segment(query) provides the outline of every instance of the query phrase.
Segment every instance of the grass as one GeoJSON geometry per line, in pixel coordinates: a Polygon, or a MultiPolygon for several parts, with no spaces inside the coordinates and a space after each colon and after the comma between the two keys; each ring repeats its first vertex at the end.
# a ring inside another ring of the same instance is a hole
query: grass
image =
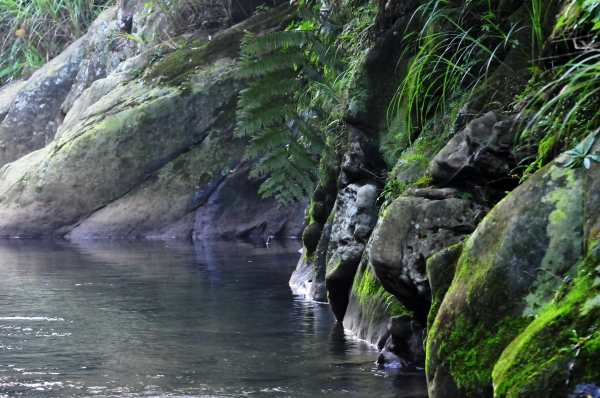
{"type": "Polygon", "coordinates": [[[71,43],[83,35],[96,16],[108,6],[114,4],[116,0],[0,0],[0,86],[18,78],[29,75],[59,54],[71,43]]]}
{"type": "Polygon", "coordinates": [[[407,46],[407,51],[416,47],[416,55],[390,107],[390,113],[396,112],[400,115],[402,108],[406,109],[406,124],[412,131],[406,132],[410,143],[425,126],[430,115],[438,115],[444,112],[446,104],[458,93],[463,96],[473,91],[480,81],[484,81],[497,66],[502,64],[503,56],[518,43],[514,38],[516,32],[522,28],[515,24],[505,31],[501,28],[491,7],[486,14],[481,12],[474,13],[471,9],[479,2],[466,2],[458,6],[453,2],[446,0],[431,0],[418,8],[411,18],[419,20],[421,29],[413,32],[405,32],[406,40],[415,44],[407,46]]]}

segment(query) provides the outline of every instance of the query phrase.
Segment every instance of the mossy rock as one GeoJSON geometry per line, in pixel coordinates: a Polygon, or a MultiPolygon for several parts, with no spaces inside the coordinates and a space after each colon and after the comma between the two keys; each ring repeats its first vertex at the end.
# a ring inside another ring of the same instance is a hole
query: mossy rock
{"type": "Polygon", "coordinates": [[[412,312],[408,310],[390,293],[384,289],[376,275],[372,265],[368,260],[369,256],[368,248],[363,255],[352,286],[348,307],[343,321],[344,327],[352,332],[355,336],[381,348],[389,336],[388,323],[390,317],[403,315],[412,316],[412,312]]]}
{"type": "Polygon", "coordinates": [[[463,249],[463,243],[461,242],[444,249],[428,258],[426,264],[427,274],[431,289],[432,302],[427,321],[427,328],[430,329],[436,316],[443,299],[451,285],[453,280],[457,264],[463,249]]]}
{"type": "Polygon", "coordinates": [[[600,383],[600,249],[597,245],[579,267],[579,275],[571,283],[564,285],[560,292],[543,310],[540,314],[503,352],[493,370],[494,397],[529,398],[567,397],[572,392],[577,384],[600,383]]]}
{"type": "Polygon", "coordinates": [[[550,166],[537,173],[496,206],[467,241],[457,266],[455,277],[441,305],[428,337],[426,367],[431,397],[492,397],[492,370],[502,352],[523,330],[547,303],[551,301],[565,276],[575,277],[583,251],[583,228],[582,209],[584,204],[583,169],[568,169],[550,166]]]}
{"type": "MultiPolygon", "coordinates": [[[[86,225],[85,221],[96,212],[95,222],[111,236],[139,236],[168,234],[170,225],[186,215],[189,226],[197,224],[190,212],[202,203],[202,192],[211,182],[216,183],[226,177],[229,184],[214,192],[231,206],[227,219],[233,223],[236,209],[247,214],[275,214],[274,202],[263,201],[257,193],[257,181],[248,183],[248,164],[243,172],[236,173],[234,166],[240,162],[243,143],[239,142],[216,149],[220,143],[231,142],[237,95],[244,85],[236,78],[239,41],[245,28],[258,32],[276,30],[293,11],[288,5],[248,20],[218,35],[195,54],[195,64],[179,56],[196,50],[184,48],[162,58],[153,59],[152,54],[139,58],[152,66],[143,79],[135,79],[129,71],[114,70],[107,78],[97,81],[76,100],[53,142],[44,148],[5,166],[0,172],[0,236],[63,236],[78,228],[82,235],[96,235],[102,232],[91,229],[92,219],[86,225]],[[162,84],[152,79],[152,73],[165,77],[168,83],[180,77],[188,83],[184,87],[162,84]],[[113,213],[120,205],[134,212],[109,226],[113,213]],[[193,158],[201,149],[209,151],[202,156],[212,164],[206,165],[193,158]],[[150,188],[158,190],[155,196],[143,192],[150,188]],[[145,205],[133,205],[140,199],[145,205]],[[154,184],[162,177],[165,183],[154,184]],[[232,153],[220,153],[221,148],[232,153]],[[203,170],[193,170],[194,164],[203,170]],[[248,199],[245,205],[238,202],[248,199]],[[158,220],[151,226],[150,220],[158,220]]],[[[255,217],[246,217],[239,225],[256,233],[273,231],[255,217]]],[[[274,216],[274,233],[288,234],[281,217],[274,216]]],[[[199,237],[211,227],[205,223],[193,235],[199,237]]],[[[289,212],[294,217],[298,214],[297,209],[289,212]]],[[[234,234],[245,233],[237,227],[234,234]]],[[[218,229],[225,234],[232,229],[218,229]]]]}

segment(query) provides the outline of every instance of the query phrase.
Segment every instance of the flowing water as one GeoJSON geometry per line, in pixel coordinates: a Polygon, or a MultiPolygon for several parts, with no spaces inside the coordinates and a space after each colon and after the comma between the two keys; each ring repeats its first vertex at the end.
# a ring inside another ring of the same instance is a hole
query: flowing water
{"type": "Polygon", "coordinates": [[[287,283],[298,257],[299,241],[272,242],[269,248],[240,242],[159,242],[93,241],[73,244],[61,241],[0,241],[0,397],[27,396],[48,397],[286,397],[350,396],[361,397],[426,397],[424,375],[376,368],[377,350],[347,334],[334,320],[328,306],[312,304],[292,295],[287,283]]]}

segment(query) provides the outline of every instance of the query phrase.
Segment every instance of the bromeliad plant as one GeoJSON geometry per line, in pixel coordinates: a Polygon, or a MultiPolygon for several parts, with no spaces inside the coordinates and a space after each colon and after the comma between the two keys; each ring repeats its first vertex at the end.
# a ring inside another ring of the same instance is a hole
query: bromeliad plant
{"type": "Polygon", "coordinates": [[[576,168],[582,165],[588,170],[591,166],[591,161],[600,162],[600,155],[596,153],[597,154],[591,154],[590,151],[596,139],[599,130],[595,130],[597,131],[587,137],[573,149],[564,153],[569,157],[567,161],[559,166],[566,168],[576,168]]]}

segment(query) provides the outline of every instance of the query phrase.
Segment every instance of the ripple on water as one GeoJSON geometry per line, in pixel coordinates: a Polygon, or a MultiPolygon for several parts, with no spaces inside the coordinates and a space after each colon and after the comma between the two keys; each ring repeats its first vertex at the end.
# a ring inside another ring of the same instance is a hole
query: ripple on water
{"type": "Polygon", "coordinates": [[[0,352],[0,398],[20,396],[59,397],[178,397],[331,397],[342,396],[400,398],[426,398],[426,387],[423,373],[407,374],[375,367],[377,349],[347,334],[334,320],[328,306],[310,303],[293,296],[288,286],[288,279],[298,259],[299,242],[282,245],[272,242],[270,248],[238,242],[138,242],[120,241],[69,243],[61,241],[0,241],[0,352]]]}

